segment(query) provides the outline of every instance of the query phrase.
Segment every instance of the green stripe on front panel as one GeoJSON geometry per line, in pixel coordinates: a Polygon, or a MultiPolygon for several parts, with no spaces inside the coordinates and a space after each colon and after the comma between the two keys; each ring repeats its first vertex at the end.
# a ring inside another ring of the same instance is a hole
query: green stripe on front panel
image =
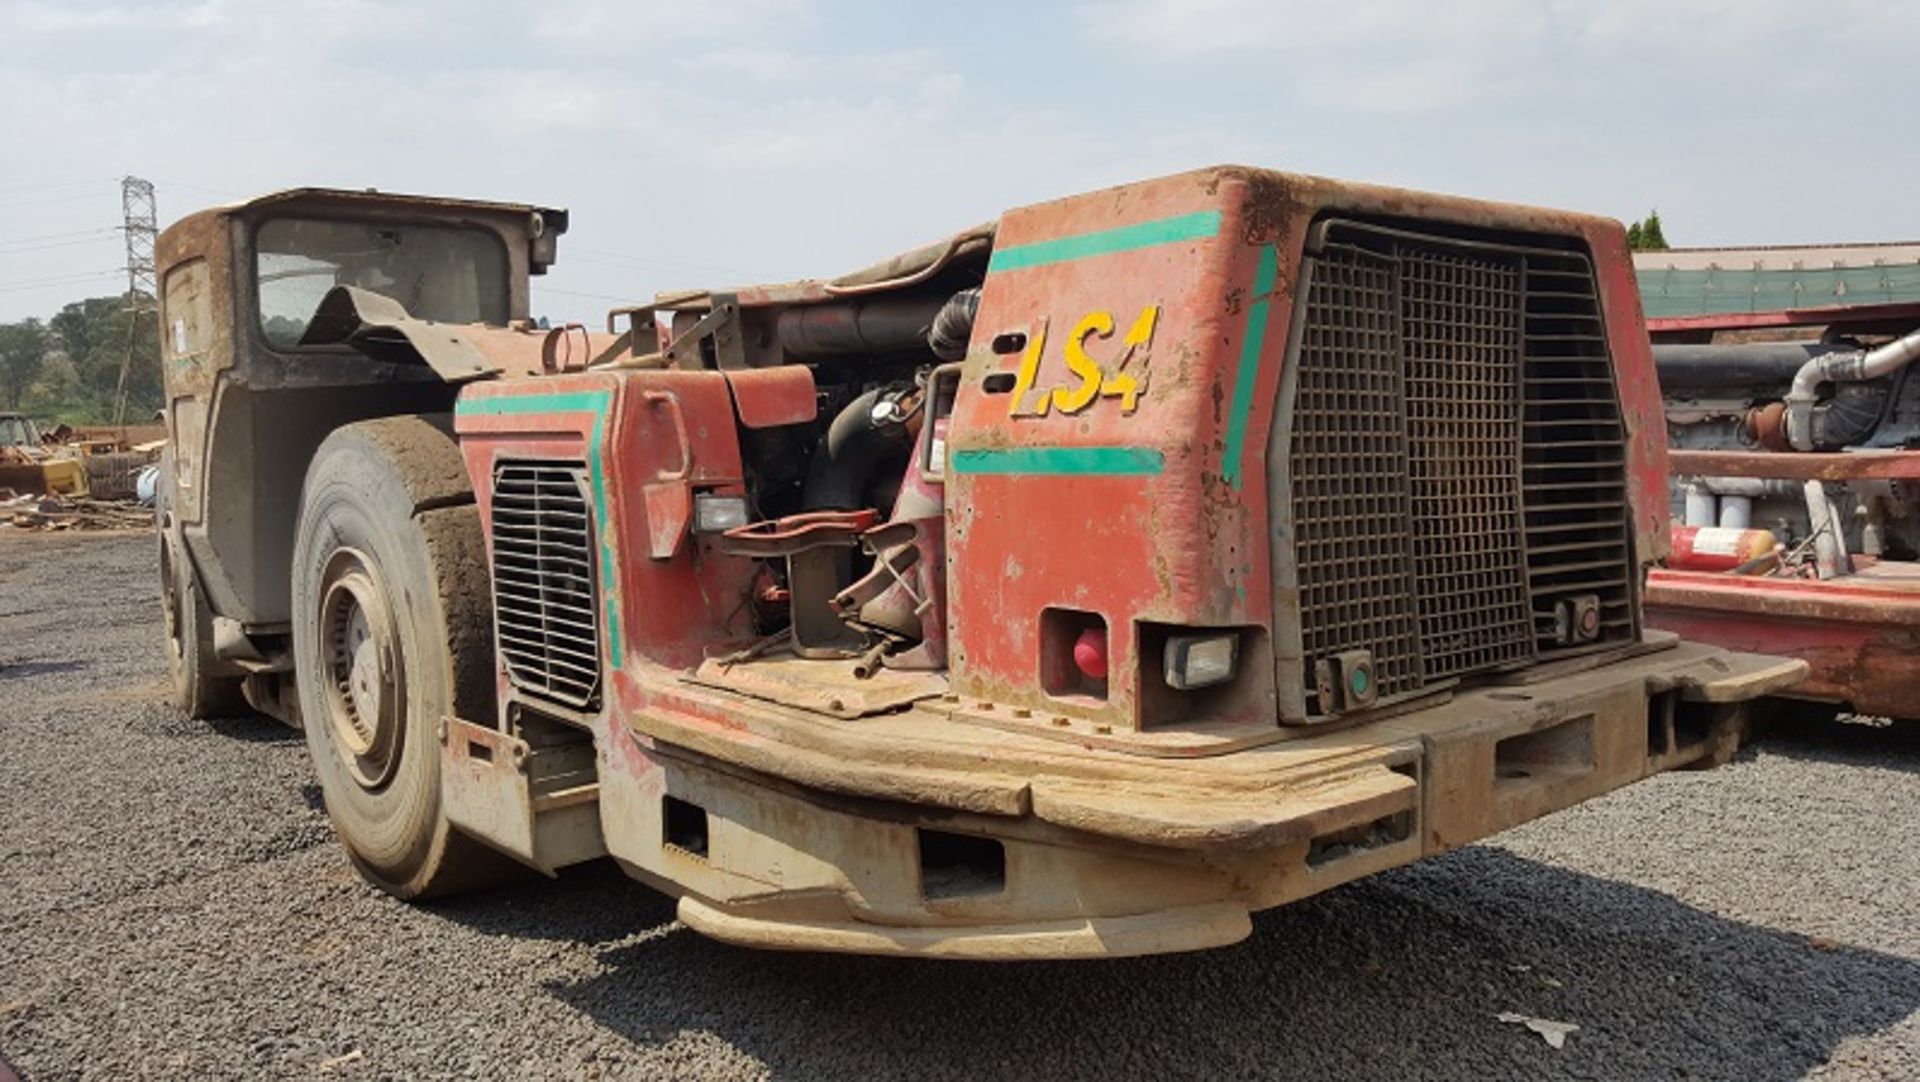
{"type": "Polygon", "coordinates": [[[610,391],[577,391],[462,399],[456,403],[455,410],[457,416],[509,416],[590,413],[594,418],[587,450],[587,464],[595,511],[595,533],[601,576],[604,616],[607,628],[610,669],[622,668],[623,648],[614,587],[615,551],[606,534],[611,528],[608,516],[602,446],[611,400],[610,391]]]}
{"type": "Polygon", "coordinates": [[[1243,482],[1242,467],[1247,429],[1260,360],[1267,329],[1271,296],[1277,277],[1278,252],[1274,246],[1268,245],[1261,250],[1234,384],[1222,462],[1222,477],[1237,489],[1243,482]]]}
{"type": "Polygon", "coordinates": [[[1125,447],[1042,447],[998,450],[960,450],[953,453],[950,468],[955,474],[990,475],[1117,476],[1159,475],[1164,465],[1164,455],[1159,450],[1125,447]]]}
{"type": "Polygon", "coordinates": [[[1218,235],[1222,219],[1221,211],[1211,210],[1155,220],[1137,224],[996,249],[990,259],[989,272],[1011,271],[1181,242],[1211,238],[1218,235]]]}

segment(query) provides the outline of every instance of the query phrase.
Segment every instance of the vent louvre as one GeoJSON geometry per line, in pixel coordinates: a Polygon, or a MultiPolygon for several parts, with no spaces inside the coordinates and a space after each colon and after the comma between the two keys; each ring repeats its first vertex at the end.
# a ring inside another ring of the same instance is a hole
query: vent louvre
{"type": "Polygon", "coordinates": [[[1288,359],[1287,492],[1275,504],[1290,508],[1303,670],[1297,677],[1310,715],[1334,713],[1315,692],[1317,663],[1353,649],[1372,653],[1380,700],[1402,698],[1459,676],[1515,666],[1593,645],[1566,643],[1556,621],[1562,601],[1591,595],[1599,601],[1601,644],[1634,634],[1625,481],[1625,441],[1592,270],[1582,255],[1338,222],[1329,224],[1307,280],[1297,355],[1288,359]]]}
{"type": "Polygon", "coordinates": [[[503,461],[495,465],[490,515],[497,647],[514,687],[568,706],[584,709],[597,706],[601,675],[593,529],[583,463],[576,461],[503,461]]]}
{"type": "Polygon", "coordinates": [[[1562,645],[1557,636],[1556,602],[1563,598],[1590,594],[1598,598],[1601,644],[1630,639],[1635,631],[1625,469],[1625,432],[1617,400],[1598,296],[1590,263],[1583,255],[1531,252],[1523,260],[1526,282],[1524,387],[1526,407],[1522,497],[1526,508],[1530,599],[1537,652],[1543,659],[1586,647],[1562,645]]]}

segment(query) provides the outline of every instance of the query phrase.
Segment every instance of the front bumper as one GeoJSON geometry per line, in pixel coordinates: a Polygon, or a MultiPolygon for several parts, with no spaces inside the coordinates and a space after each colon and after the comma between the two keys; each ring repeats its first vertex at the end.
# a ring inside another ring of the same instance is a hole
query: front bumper
{"type": "Polygon", "coordinates": [[[1806,663],[1681,643],[1645,655],[1523,683],[1466,690],[1439,705],[1349,729],[1198,760],[1149,759],[962,724],[929,709],[847,723],[684,684],[660,691],[601,742],[599,799],[606,849],[639,876],[681,896],[680,919],[710,937],[753,947],[951,958],[1004,959],[1136,955],[1224,946],[1249,934],[1248,914],[1473,841],[1665,769],[1723,759],[1739,745],[1746,701],[1787,687],[1805,675],[1806,663]],[[985,840],[999,857],[963,868],[958,887],[936,851],[954,839],[985,840]]]}

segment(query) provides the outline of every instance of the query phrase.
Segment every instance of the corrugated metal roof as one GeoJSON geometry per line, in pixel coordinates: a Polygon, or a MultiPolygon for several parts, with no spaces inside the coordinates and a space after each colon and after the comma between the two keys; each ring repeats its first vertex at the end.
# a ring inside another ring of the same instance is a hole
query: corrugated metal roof
{"type": "Polygon", "coordinates": [[[1634,261],[1647,317],[1656,318],[1920,302],[1920,242],[1680,249],[1635,253],[1634,261]]]}

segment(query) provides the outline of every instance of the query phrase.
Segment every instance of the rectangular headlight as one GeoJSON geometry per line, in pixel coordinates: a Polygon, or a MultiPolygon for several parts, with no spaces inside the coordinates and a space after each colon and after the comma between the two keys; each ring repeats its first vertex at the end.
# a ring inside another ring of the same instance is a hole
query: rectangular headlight
{"type": "Polygon", "coordinates": [[[1237,656],[1238,633],[1228,633],[1203,635],[1173,635],[1167,640],[1164,653],[1164,674],[1167,685],[1178,690],[1191,690],[1226,683],[1233,678],[1237,656]]]}
{"type": "Polygon", "coordinates": [[[694,528],[696,533],[718,533],[746,525],[748,512],[746,499],[742,496],[730,496],[707,493],[697,493],[694,498],[694,528]]]}

